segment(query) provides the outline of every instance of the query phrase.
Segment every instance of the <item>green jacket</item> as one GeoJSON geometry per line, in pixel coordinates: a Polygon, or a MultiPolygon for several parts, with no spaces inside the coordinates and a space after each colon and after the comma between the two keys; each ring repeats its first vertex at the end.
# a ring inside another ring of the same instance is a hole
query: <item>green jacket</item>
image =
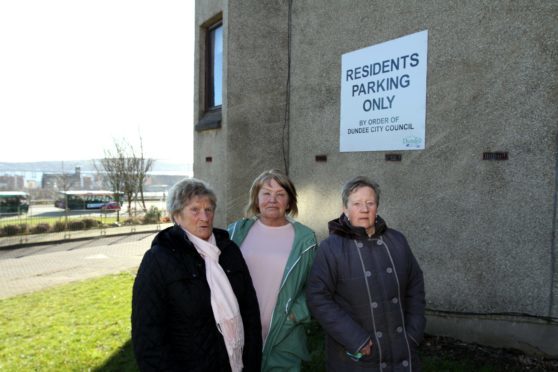
{"type": "MultiPolygon", "coordinates": [[[[294,243],[286,265],[276,305],[273,314],[269,333],[263,348],[262,363],[262,371],[300,371],[301,360],[309,360],[309,353],[307,348],[306,335],[303,323],[310,322],[310,313],[306,302],[305,291],[306,281],[313,262],[317,246],[316,234],[310,229],[297,221],[289,220],[293,225],[295,232],[294,243]],[[291,320],[290,314],[294,315],[295,321],[291,320]]],[[[231,224],[228,228],[231,239],[240,247],[256,219],[252,219],[242,219],[231,224]]]]}

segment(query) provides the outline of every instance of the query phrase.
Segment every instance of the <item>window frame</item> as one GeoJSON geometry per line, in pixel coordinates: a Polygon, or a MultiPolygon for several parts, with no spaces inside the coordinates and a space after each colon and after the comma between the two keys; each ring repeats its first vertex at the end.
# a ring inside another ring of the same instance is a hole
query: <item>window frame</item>
{"type": "MultiPolygon", "coordinates": [[[[205,107],[205,111],[220,109],[222,106],[222,82],[221,85],[221,104],[217,105],[214,104],[215,98],[214,100],[215,94],[214,90],[215,84],[215,78],[214,74],[215,66],[215,56],[214,54],[215,44],[211,42],[213,41],[212,34],[219,28],[221,28],[221,46],[223,42],[223,24],[221,19],[220,21],[213,24],[207,28],[206,35],[206,63],[205,84],[206,88],[205,107]]],[[[222,61],[221,59],[221,70],[222,68],[222,61]]],[[[222,77],[222,71],[221,73],[221,79],[222,77]]]]}
{"type": "MultiPolygon", "coordinates": [[[[208,26],[204,27],[203,31],[205,38],[204,47],[205,45],[204,62],[204,73],[203,86],[204,92],[203,97],[204,101],[202,106],[204,111],[195,126],[196,131],[212,129],[217,129],[221,127],[222,115],[222,104],[223,98],[222,94],[223,86],[221,82],[221,104],[214,105],[215,98],[214,83],[215,79],[214,72],[215,67],[214,50],[214,39],[211,34],[220,27],[221,29],[221,43],[224,48],[224,31],[222,17],[212,22],[208,26]]],[[[223,57],[221,60],[221,69],[223,69],[223,57]]],[[[221,72],[221,80],[223,73],[221,72]]]]}

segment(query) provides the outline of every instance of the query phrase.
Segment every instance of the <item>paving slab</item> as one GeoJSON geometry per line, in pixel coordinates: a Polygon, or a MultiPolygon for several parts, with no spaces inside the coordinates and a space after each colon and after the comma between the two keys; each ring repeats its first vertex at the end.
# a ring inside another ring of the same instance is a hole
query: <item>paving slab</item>
{"type": "Polygon", "coordinates": [[[68,241],[46,245],[30,246],[16,249],[0,251],[0,299],[6,298],[21,294],[33,292],[54,286],[85,279],[137,269],[145,252],[149,248],[156,233],[152,232],[119,236],[106,237],[86,240],[68,241]]]}

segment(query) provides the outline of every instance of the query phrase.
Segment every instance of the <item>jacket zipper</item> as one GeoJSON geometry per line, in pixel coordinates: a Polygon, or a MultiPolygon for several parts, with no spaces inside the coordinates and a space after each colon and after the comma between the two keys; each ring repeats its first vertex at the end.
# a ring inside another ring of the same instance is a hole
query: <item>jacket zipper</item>
{"type": "MultiPolygon", "coordinates": [[[[294,268],[299,262],[303,254],[304,254],[314,247],[317,244],[313,244],[305,249],[301,252],[297,259],[286,274],[282,283],[280,287],[279,292],[282,290],[290,273],[291,273],[294,268]]],[[[275,309],[272,313],[272,316],[270,321],[269,328],[271,331],[271,326],[273,323],[274,316],[275,314],[275,309]]],[[[266,345],[269,338],[269,333],[268,336],[264,342],[263,345],[262,350],[264,350],[266,345]]],[[[288,304],[292,301],[292,298],[288,298],[287,305],[285,309],[285,313],[287,313],[288,304]]]]}

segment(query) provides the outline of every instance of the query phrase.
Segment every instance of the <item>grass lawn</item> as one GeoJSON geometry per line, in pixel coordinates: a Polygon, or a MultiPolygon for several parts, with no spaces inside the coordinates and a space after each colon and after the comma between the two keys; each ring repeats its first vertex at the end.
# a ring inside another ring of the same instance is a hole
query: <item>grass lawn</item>
{"type": "MultiPolygon", "coordinates": [[[[0,300],[0,327],[2,334],[0,338],[0,370],[11,371],[136,371],[136,366],[132,353],[130,337],[131,292],[134,276],[131,272],[114,275],[69,284],[26,295],[0,300]]],[[[501,371],[496,365],[475,363],[470,360],[462,358],[454,359],[441,354],[434,356],[422,356],[423,371],[501,371]]],[[[312,362],[304,364],[303,371],[323,371],[323,332],[315,322],[308,327],[309,347],[312,352],[312,362]]]]}
{"type": "Polygon", "coordinates": [[[70,284],[26,295],[17,296],[0,301],[0,327],[2,334],[0,341],[0,370],[11,371],[82,371],[99,369],[105,371],[135,371],[136,367],[131,352],[130,335],[131,289],[134,277],[130,272],[117,275],[104,277],[70,284]]]}

